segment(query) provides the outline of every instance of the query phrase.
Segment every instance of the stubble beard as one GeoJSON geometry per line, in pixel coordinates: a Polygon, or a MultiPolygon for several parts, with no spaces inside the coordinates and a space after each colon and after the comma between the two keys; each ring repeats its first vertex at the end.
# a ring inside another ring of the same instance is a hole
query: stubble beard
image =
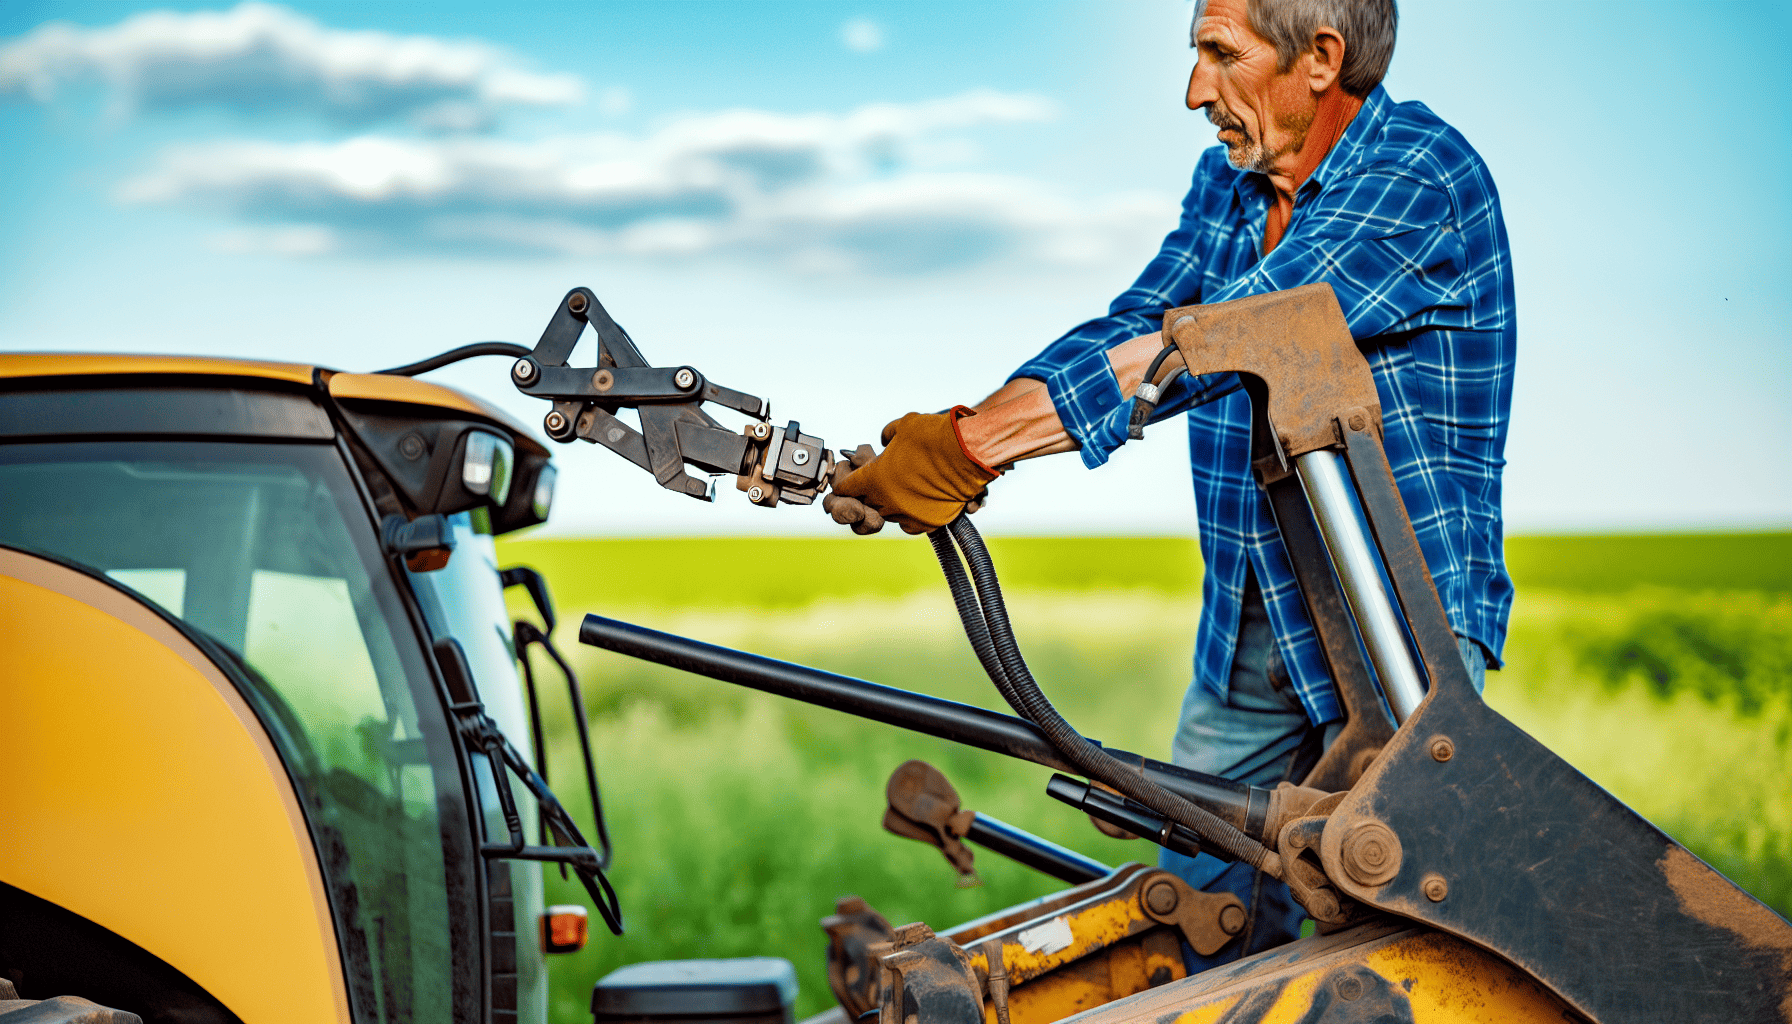
{"type": "Polygon", "coordinates": [[[1222,140],[1228,149],[1228,162],[1237,169],[1268,174],[1273,170],[1276,159],[1285,152],[1297,152],[1302,148],[1314,118],[1313,112],[1309,111],[1279,115],[1276,120],[1277,126],[1289,132],[1292,138],[1288,146],[1275,152],[1268,151],[1260,139],[1252,135],[1241,120],[1226,110],[1216,101],[1207,107],[1206,116],[1217,129],[1234,131],[1240,138],[1237,142],[1222,140]]]}

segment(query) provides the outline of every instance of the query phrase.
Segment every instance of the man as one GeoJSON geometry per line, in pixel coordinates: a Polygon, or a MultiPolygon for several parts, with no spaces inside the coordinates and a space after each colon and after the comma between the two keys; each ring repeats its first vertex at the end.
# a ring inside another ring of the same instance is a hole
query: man
{"type": "MultiPolygon", "coordinates": [[[[869,533],[888,519],[915,533],[950,522],[1010,463],[1076,449],[1091,469],[1127,439],[1131,396],[1160,346],[1164,309],[1328,281],[1372,369],[1384,414],[1385,451],[1476,686],[1503,645],[1512,589],[1503,562],[1500,489],[1515,353],[1514,295],[1506,234],[1490,173],[1466,140],[1419,103],[1395,104],[1379,85],[1393,53],[1396,16],[1393,0],[1208,0],[1197,9],[1187,106],[1205,111],[1223,144],[1202,155],[1178,225],[1135,284],[1112,303],[1108,316],[1082,324],[1046,348],[975,408],[904,417],[885,429],[885,452],[841,481],[827,506],[837,520],[869,533]]],[[[1182,380],[1163,397],[1155,419],[1186,411],[1205,576],[1194,671],[1172,747],[1175,763],[1263,786],[1300,778],[1337,727],[1341,711],[1265,496],[1251,476],[1249,403],[1234,374],[1182,380]]],[[[1161,861],[1199,887],[1236,891],[1252,911],[1244,939],[1193,970],[1292,939],[1302,916],[1283,886],[1205,855],[1192,860],[1165,852],[1161,861]]]]}

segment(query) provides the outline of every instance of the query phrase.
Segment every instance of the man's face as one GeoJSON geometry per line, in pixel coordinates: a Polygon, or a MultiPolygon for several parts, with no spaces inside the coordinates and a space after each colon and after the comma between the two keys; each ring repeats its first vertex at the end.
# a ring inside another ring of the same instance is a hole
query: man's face
{"type": "Polygon", "coordinates": [[[1241,169],[1271,172],[1279,161],[1289,164],[1302,145],[1314,116],[1315,100],[1299,59],[1285,74],[1277,71],[1278,58],[1274,45],[1254,32],[1247,17],[1246,0],[1209,0],[1192,32],[1198,58],[1190,78],[1186,101],[1189,109],[1205,108],[1209,120],[1220,129],[1218,139],[1228,147],[1229,162],[1241,169]]]}

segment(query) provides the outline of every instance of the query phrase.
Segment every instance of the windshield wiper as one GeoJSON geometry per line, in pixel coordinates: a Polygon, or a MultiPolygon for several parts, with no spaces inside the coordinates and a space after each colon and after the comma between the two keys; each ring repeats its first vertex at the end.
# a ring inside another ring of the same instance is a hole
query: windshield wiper
{"type": "Polygon", "coordinates": [[[605,857],[589,845],[558,798],[489,715],[477,695],[470,666],[459,642],[451,638],[437,639],[432,648],[446,684],[457,731],[468,748],[488,757],[508,836],[508,843],[485,842],[482,827],[481,856],[495,860],[524,860],[561,864],[573,868],[612,933],[623,935],[623,920],[617,896],[604,872],[605,857]],[[536,798],[543,819],[558,845],[529,845],[509,778],[514,774],[536,798]]]}

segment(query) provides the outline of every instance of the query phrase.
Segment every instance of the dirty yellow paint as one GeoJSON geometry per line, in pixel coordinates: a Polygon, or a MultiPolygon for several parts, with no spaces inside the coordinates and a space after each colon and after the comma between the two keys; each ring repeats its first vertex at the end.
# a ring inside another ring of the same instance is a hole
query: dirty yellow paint
{"type": "Polygon", "coordinates": [[[1114,1003],[1085,1019],[1085,1024],[1214,1024],[1258,993],[1280,988],[1274,1002],[1258,1015],[1237,1024],[1295,1024],[1310,1012],[1319,988],[1335,970],[1355,966],[1367,968],[1407,995],[1415,1024],[1557,1024],[1581,1019],[1534,980],[1500,959],[1442,933],[1415,929],[1320,953],[1320,940],[1300,940],[1317,952],[1290,966],[1284,954],[1293,947],[1262,956],[1263,970],[1220,980],[1211,972],[1156,989],[1135,999],[1114,1003]]]}
{"type": "Polygon", "coordinates": [[[129,596],[63,566],[0,549],[0,681],[9,720],[21,723],[0,746],[0,785],[9,821],[31,826],[5,830],[0,846],[0,880],[100,924],[149,951],[193,979],[248,1024],[292,1024],[350,1020],[342,966],[314,848],[283,766],[260,724],[226,677],[176,630],[129,596]]]}

